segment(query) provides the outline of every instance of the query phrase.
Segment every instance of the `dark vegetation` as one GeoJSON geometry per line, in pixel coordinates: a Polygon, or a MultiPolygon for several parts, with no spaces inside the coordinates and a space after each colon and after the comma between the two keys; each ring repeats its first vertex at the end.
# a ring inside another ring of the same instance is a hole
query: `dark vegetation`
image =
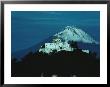
{"type": "Polygon", "coordinates": [[[70,77],[74,75],[78,77],[99,77],[100,75],[100,59],[98,58],[96,58],[96,53],[90,53],[92,52],[88,53],[90,54],[82,52],[80,48],[79,50],[76,43],[71,44],[72,47],[76,47],[77,48],[76,50],[72,52],[64,51],[56,52],[56,50],[55,49],[52,53],[48,54],[43,53],[39,52],[33,53],[31,52],[23,58],[22,59],[21,61],[17,61],[16,58],[12,58],[11,63],[11,73],[12,77],[41,77],[42,74],[44,78],[45,77],[51,77],[53,75],[57,75],[59,77],[70,77]]]}

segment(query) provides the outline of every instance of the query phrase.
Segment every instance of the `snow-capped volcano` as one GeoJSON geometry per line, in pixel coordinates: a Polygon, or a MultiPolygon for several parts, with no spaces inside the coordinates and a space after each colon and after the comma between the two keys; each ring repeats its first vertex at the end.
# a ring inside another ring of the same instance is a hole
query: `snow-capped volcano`
{"type": "MultiPolygon", "coordinates": [[[[64,51],[75,51],[73,50],[77,48],[72,48],[69,43],[69,41],[78,42],[89,43],[93,44],[91,43],[98,44],[98,42],[92,38],[92,37],[82,30],[74,27],[75,26],[66,26],[64,30],[58,33],[53,36],[54,38],[51,43],[46,43],[42,46],[41,47],[39,50],[39,52],[49,53],[54,51],[55,49],[58,53],[58,51],[66,50],[64,51]]],[[[86,51],[87,51],[88,54],[90,52],[88,50],[81,50],[85,52],[86,51]]]]}
{"type": "Polygon", "coordinates": [[[70,41],[80,42],[87,43],[93,43],[98,44],[98,42],[92,38],[92,37],[82,30],[77,28],[73,26],[66,26],[68,27],[64,27],[66,28],[62,31],[54,35],[57,39],[58,38],[62,39],[62,40],[67,42],[70,41]]]}

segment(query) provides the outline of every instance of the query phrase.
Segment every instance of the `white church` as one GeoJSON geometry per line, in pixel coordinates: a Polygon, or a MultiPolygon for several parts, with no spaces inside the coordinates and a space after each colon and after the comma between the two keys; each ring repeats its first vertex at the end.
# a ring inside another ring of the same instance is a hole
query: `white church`
{"type": "MultiPolygon", "coordinates": [[[[66,50],[64,51],[73,51],[77,48],[71,48],[70,44],[67,43],[69,42],[62,42],[61,39],[60,39],[56,38],[58,39],[53,39],[52,43],[45,43],[44,47],[41,46],[40,50],[39,48],[39,52],[48,53],[48,54],[54,51],[55,49],[58,53],[58,51],[66,50]]],[[[82,50],[82,52],[89,53],[89,50],[82,50]]]]}
{"type": "Polygon", "coordinates": [[[58,39],[53,39],[52,43],[45,43],[45,45],[43,49],[41,45],[41,48],[39,50],[39,52],[49,53],[54,51],[52,50],[56,50],[57,52],[63,50],[70,51],[74,51],[72,50],[74,49],[69,46],[71,45],[66,42],[62,42],[61,39],[60,39],[56,38],[58,39]]]}

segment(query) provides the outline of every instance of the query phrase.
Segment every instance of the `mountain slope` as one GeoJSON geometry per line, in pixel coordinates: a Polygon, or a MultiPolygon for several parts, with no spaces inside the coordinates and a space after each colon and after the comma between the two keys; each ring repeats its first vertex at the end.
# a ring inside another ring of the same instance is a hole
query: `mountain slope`
{"type": "Polygon", "coordinates": [[[26,49],[23,49],[12,53],[12,57],[13,55],[14,57],[19,59],[20,58],[24,57],[26,55],[30,52],[34,52],[33,53],[40,49],[41,46],[47,42],[51,42],[53,38],[53,36],[51,36],[47,38],[41,42],[38,43],[26,49]]]}
{"type": "Polygon", "coordinates": [[[92,38],[92,37],[82,30],[74,27],[75,26],[68,26],[64,28],[66,29],[65,30],[58,33],[54,35],[54,36],[63,40],[67,42],[68,41],[82,42],[85,43],[93,43],[98,44],[98,42],[92,38]]]}

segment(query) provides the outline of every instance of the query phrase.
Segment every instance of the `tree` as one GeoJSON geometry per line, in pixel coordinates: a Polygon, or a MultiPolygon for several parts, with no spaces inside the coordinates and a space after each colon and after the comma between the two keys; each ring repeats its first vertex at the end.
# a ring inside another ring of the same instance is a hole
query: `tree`
{"type": "Polygon", "coordinates": [[[45,45],[42,45],[41,48],[45,48],[45,45]]]}
{"type": "Polygon", "coordinates": [[[77,43],[78,42],[71,41],[69,42],[71,47],[74,48],[78,48],[77,43]]]}
{"type": "Polygon", "coordinates": [[[54,55],[57,51],[58,50],[53,50],[52,54],[53,53],[54,55]]]}

